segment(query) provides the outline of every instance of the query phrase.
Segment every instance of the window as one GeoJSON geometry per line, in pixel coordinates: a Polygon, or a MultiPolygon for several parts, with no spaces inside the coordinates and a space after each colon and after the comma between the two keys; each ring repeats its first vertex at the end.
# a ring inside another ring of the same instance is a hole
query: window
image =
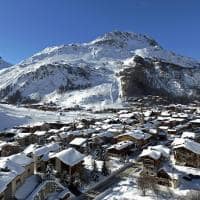
{"type": "Polygon", "coordinates": [[[18,188],[21,184],[21,179],[20,178],[16,180],[16,187],[18,188]]]}

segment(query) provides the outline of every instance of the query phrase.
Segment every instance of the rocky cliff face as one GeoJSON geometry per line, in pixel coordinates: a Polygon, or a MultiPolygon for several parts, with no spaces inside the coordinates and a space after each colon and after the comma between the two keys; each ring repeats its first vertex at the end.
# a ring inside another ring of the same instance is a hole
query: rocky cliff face
{"type": "Polygon", "coordinates": [[[120,78],[121,76],[123,96],[128,97],[136,95],[145,95],[150,94],[167,96],[168,97],[175,100],[185,100],[200,99],[200,78],[199,80],[200,72],[200,68],[197,66],[186,68],[176,64],[160,61],[162,60],[148,59],[137,56],[133,58],[133,63],[125,67],[125,69],[119,73],[120,78]]]}
{"type": "Polygon", "coordinates": [[[12,102],[34,102],[38,101],[45,102],[53,102],[64,107],[70,107],[76,105],[84,105],[82,106],[95,105],[100,106],[105,105],[119,103],[125,98],[135,95],[148,94],[154,94],[165,95],[174,98],[200,98],[199,89],[200,91],[200,63],[190,58],[178,55],[170,51],[164,49],[153,39],[144,35],[133,33],[116,31],[109,33],[90,42],[81,44],[74,44],[58,46],[47,48],[40,52],[14,66],[6,69],[0,70],[0,96],[2,100],[12,102]]]}

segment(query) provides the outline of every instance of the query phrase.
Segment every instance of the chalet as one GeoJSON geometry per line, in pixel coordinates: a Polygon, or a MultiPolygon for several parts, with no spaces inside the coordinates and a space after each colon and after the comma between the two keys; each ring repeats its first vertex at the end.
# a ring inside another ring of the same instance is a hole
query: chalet
{"type": "Polygon", "coordinates": [[[193,128],[200,127],[200,119],[194,119],[196,120],[191,120],[190,123],[192,127],[193,128]]]}
{"type": "Polygon", "coordinates": [[[199,168],[200,168],[200,143],[195,142],[195,141],[189,139],[179,138],[175,138],[174,142],[172,144],[173,149],[174,153],[174,157],[177,164],[194,167],[199,168]]]}
{"type": "Polygon", "coordinates": [[[73,148],[69,148],[67,149],[55,154],[51,159],[51,163],[52,162],[54,166],[56,171],[59,173],[63,173],[64,171],[71,176],[75,173],[78,173],[83,168],[83,164],[84,158],[85,156],[75,149],[73,148]]]}
{"type": "Polygon", "coordinates": [[[120,141],[122,142],[118,142],[117,144],[112,145],[108,148],[107,149],[109,155],[115,155],[113,156],[117,155],[124,156],[128,155],[131,151],[132,147],[133,149],[134,143],[131,141],[120,141]]]}
{"type": "Polygon", "coordinates": [[[42,145],[43,144],[45,143],[45,139],[47,132],[48,131],[35,131],[33,134],[35,135],[37,139],[37,143],[42,145]]]}
{"type": "Polygon", "coordinates": [[[178,174],[173,172],[173,171],[172,167],[165,166],[165,167],[160,168],[157,172],[155,180],[156,180],[157,184],[169,187],[177,188],[179,184],[179,179],[180,179],[178,174]]]}
{"type": "Polygon", "coordinates": [[[162,145],[158,145],[156,146],[149,146],[146,150],[145,148],[139,156],[139,160],[142,161],[143,165],[143,169],[144,173],[153,175],[154,174],[156,173],[160,166],[162,161],[167,158],[169,157],[170,149],[162,145]]]}
{"type": "Polygon", "coordinates": [[[113,132],[106,131],[102,131],[104,132],[101,132],[97,134],[93,134],[92,137],[97,139],[98,137],[100,141],[101,139],[101,144],[114,143],[114,136],[113,132]]]}
{"type": "Polygon", "coordinates": [[[20,145],[16,142],[6,142],[2,141],[1,143],[0,141],[0,157],[3,157],[10,156],[10,155],[18,153],[20,150],[20,145]]]}
{"type": "Polygon", "coordinates": [[[140,148],[141,147],[146,144],[149,143],[152,137],[153,136],[149,134],[144,132],[141,130],[133,130],[133,131],[122,134],[117,136],[116,139],[118,142],[123,141],[130,141],[134,142],[135,146],[140,148]]]}
{"type": "Polygon", "coordinates": [[[159,145],[155,146],[150,146],[146,149],[144,149],[142,153],[139,156],[139,160],[142,161],[143,165],[143,169],[140,174],[141,175],[149,176],[154,179],[154,180],[157,184],[166,186],[171,187],[177,187],[179,182],[179,176],[173,172],[172,167],[166,166],[166,164],[165,160],[169,158],[170,154],[170,149],[162,145],[159,145]]]}
{"type": "Polygon", "coordinates": [[[69,143],[70,148],[71,147],[73,147],[79,151],[83,153],[86,148],[87,144],[87,138],[78,137],[74,139],[69,143]]]}
{"type": "MultiPolygon", "coordinates": [[[[51,159],[51,156],[60,151],[61,148],[60,147],[57,143],[51,143],[49,144],[48,144],[38,148],[35,148],[33,151],[33,156],[35,164],[34,168],[36,169],[34,170],[38,172],[45,171],[47,165],[49,160],[51,159]]],[[[28,153],[27,149],[26,152],[28,153]]]]}
{"type": "Polygon", "coordinates": [[[0,170],[0,200],[8,200],[13,199],[11,198],[15,195],[11,195],[16,191],[11,190],[14,188],[16,188],[16,186],[13,186],[16,184],[16,180],[15,180],[17,176],[16,173],[9,171],[4,171],[0,170]]]}
{"type": "Polygon", "coordinates": [[[34,160],[31,158],[27,156],[23,153],[19,153],[8,157],[9,159],[10,160],[16,163],[25,169],[25,170],[22,181],[23,182],[25,178],[26,178],[31,175],[33,175],[34,171],[34,160]]]}
{"type": "Polygon", "coordinates": [[[70,143],[73,139],[77,137],[81,137],[82,136],[82,132],[80,130],[77,130],[73,131],[63,132],[59,133],[60,138],[61,138],[63,143],[70,143]]]}
{"type": "Polygon", "coordinates": [[[15,137],[15,140],[22,146],[27,146],[36,142],[37,140],[36,134],[35,136],[33,133],[20,133],[22,132],[18,133],[15,137]]]}
{"type": "Polygon", "coordinates": [[[170,128],[167,126],[159,126],[158,129],[159,131],[166,132],[167,134],[167,130],[170,128]]]}
{"type": "Polygon", "coordinates": [[[34,171],[33,164],[33,160],[22,153],[20,154],[18,154],[8,157],[1,158],[0,163],[0,197],[3,199],[8,200],[13,199],[15,192],[24,182],[26,179],[27,178],[33,175],[34,171]]]}
{"type": "Polygon", "coordinates": [[[193,140],[197,142],[200,142],[200,133],[192,132],[188,131],[184,131],[181,136],[181,138],[185,138],[186,139],[187,138],[193,140]]]}

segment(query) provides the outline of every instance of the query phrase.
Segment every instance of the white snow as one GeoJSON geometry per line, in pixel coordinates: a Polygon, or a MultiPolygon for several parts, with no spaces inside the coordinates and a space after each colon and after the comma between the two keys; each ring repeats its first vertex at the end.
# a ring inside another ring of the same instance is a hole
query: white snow
{"type": "Polygon", "coordinates": [[[25,167],[26,166],[32,163],[34,161],[29,157],[27,156],[23,153],[20,153],[16,154],[9,156],[9,160],[10,160],[20,165],[21,166],[25,167]]]}
{"type": "Polygon", "coordinates": [[[198,134],[194,132],[186,131],[184,131],[181,136],[183,138],[195,139],[196,138],[198,134]]]}
{"type": "Polygon", "coordinates": [[[175,138],[175,139],[172,144],[172,145],[174,149],[181,148],[183,147],[184,148],[188,150],[194,152],[192,153],[200,154],[200,143],[194,141],[189,139],[179,138],[175,138]]]}
{"type": "Polygon", "coordinates": [[[148,156],[155,160],[157,160],[161,158],[161,156],[165,157],[169,157],[170,151],[170,149],[162,145],[158,145],[154,146],[148,146],[148,148],[143,150],[141,154],[140,153],[139,157],[143,157],[148,156]]]}
{"type": "Polygon", "coordinates": [[[85,156],[75,149],[73,148],[69,148],[67,149],[62,151],[54,155],[54,157],[58,158],[60,160],[67,165],[72,166],[76,165],[77,164],[82,161],[83,161],[83,160],[85,156]]]}
{"type": "Polygon", "coordinates": [[[146,140],[150,138],[152,136],[150,134],[146,133],[141,130],[137,129],[136,129],[134,130],[133,130],[129,132],[123,134],[123,135],[127,135],[134,138],[138,140],[146,140]]]}
{"type": "Polygon", "coordinates": [[[15,173],[11,172],[0,172],[0,193],[4,191],[6,190],[4,189],[6,189],[8,184],[17,176],[15,173]]]}
{"type": "MultiPolygon", "coordinates": [[[[59,144],[55,143],[49,143],[51,144],[47,144],[41,147],[37,148],[34,149],[33,153],[37,156],[41,156],[47,154],[51,152],[58,152],[60,149],[61,148],[59,144]]],[[[25,152],[28,152],[28,149],[26,149],[25,152]]],[[[32,149],[34,147],[30,146],[32,147],[28,147],[32,149]]]]}
{"type": "Polygon", "coordinates": [[[142,195],[140,190],[137,188],[136,181],[134,178],[128,177],[130,178],[124,178],[124,180],[120,181],[117,185],[112,188],[108,190],[107,195],[105,191],[105,193],[104,197],[100,199],[103,200],[155,200],[155,199],[159,200],[163,200],[167,199],[170,200],[174,200],[174,197],[170,198],[166,196],[164,196],[164,192],[163,191],[163,195],[158,195],[158,196],[154,194],[150,191],[147,192],[146,196],[144,196],[142,195]]]}
{"type": "Polygon", "coordinates": [[[1,120],[0,126],[0,130],[8,129],[9,128],[19,125],[24,124],[29,122],[29,119],[27,117],[21,116],[11,115],[7,113],[4,112],[0,112],[0,122],[1,120]]]}
{"type": "MultiPolygon", "coordinates": [[[[49,47],[16,65],[5,70],[0,70],[0,89],[5,89],[10,86],[14,89],[4,96],[6,97],[18,90],[19,90],[23,96],[44,102],[53,102],[64,107],[72,107],[78,105],[93,107],[105,107],[122,104],[121,103],[122,88],[120,78],[116,75],[119,72],[131,63],[136,54],[145,58],[158,58],[167,62],[177,64],[187,68],[191,68],[195,66],[199,66],[199,63],[189,58],[177,55],[172,52],[163,49],[151,38],[144,35],[134,33],[114,31],[116,32],[111,32],[90,42],[82,44],[73,44],[49,47]],[[62,94],[58,93],[58,88],[64,84],[69,87],[66,93],[62,94]]],[[[186,78],[188,83],[191,85],[199,83],[196,79],[188,75],[186,78]]],[[[174,82],[171,87],[179,87],[178,83],[174,82]]]]}
{"type": "Polygon", "coordinates": [[[112,149],[121,150],[128,147],[132,145],[134,143],[131,141],[122,141],[120,142],[110,146],[108,149],[112,149]]]}
{"type": "Polygon", "coordinates": [[[84,138],[78,137],[74,139],[68,144],[72,145],[81,146],[87,141],[87,138],[84,138]]]}

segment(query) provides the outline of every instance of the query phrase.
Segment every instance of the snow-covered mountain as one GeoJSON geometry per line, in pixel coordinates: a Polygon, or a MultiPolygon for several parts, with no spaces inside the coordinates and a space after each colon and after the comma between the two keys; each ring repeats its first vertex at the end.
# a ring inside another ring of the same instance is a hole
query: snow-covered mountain
{"type": "Polygon", "coordinates": [[[11,66],[11,64],[5,61],[4,61],[2,57],[0,57],[0,69],[6,68],[11,66]]]}
{"type": "Polygon", "coordinates": [[[0,71],[0,94],[1,98],[10,102],[23,101],[34,101],[53,102],[63,106],[86,105],[97,104],[106,105],[114,103],[120,103],[123,97],[128,97],[136,94],[149,93],[157,93],[174,97],[184,97],[200,98],[200,63],[190,58],[184,57],[164,49],[153,39],[147,36],[135,33],[114,31],[106,34],[90,42],[81,44],[73,44],[49,47],[16,65],[12,67],[0,71]]]}

